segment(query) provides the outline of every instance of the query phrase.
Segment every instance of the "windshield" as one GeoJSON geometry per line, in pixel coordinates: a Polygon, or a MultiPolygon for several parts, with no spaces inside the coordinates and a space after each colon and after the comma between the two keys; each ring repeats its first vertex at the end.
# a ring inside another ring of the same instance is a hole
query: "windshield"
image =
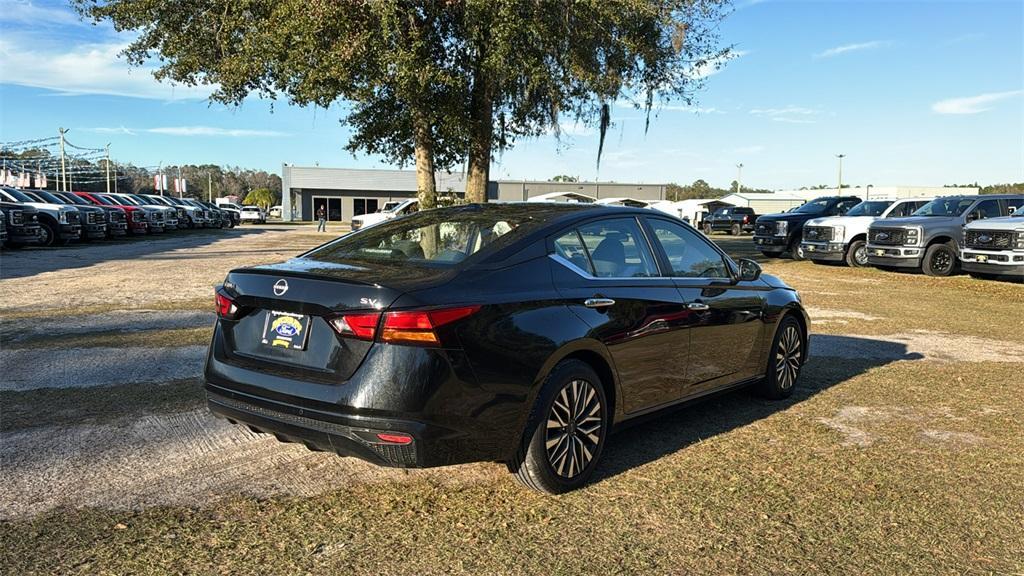
{"type": "Polygon", "coordinates": [[[63,198],[57,196],[47,191],[37,190],[39,191],[34,191],[36,195],[44,199],[44,201],[59,204],[69,204],[70,202],[63,198]]]}
{"type": "Polygon", "coordinates": [[[135,196],[138,200],[151,204],[167,205],[171,203],[166,199],[161,197],[155,196],[135,196]]]}
{"type": "Polygon", "coordinates": [[[38,202],[27,195],[17,190],[6,188],[2,191],[16,200],[14,201],[25,202],[38,202]]]}
{"type": "Polygon", "coordinates": [[[78,205],[89,205],[89,203],[80,197],[74,194],[70,193],[62,193],[57,195],[64,199],[68,202],[78,205]]]}
{"type": "Polygon", "coordinates": [[[98,202],[102,204],[112,206],[116,204],[109,199],[97,194],[92,196],[98,202]]]}
{"type": "Polygon", "coordinates": [[[947,217],[960,216],[969,208],[973,205],[976,199],[972,198],[938,198],[926,204],[913,213],[914,216],[932,216],[947,217]]]}
{"type": "Polygon", "coordinates": [[[142,205],[136,200],[126,195],[120,195],[118,196],[112,197],[112,201],[118,202],[124,205],[138,206],[142,205]]]}
{"type": "Polygon", "coordinates": [[[397,208],[402,202],[386,202],[381,210],[383,212],[390,212],[397,208]]]}
{"type": "Polygon", "coordinates": [[[344,237],[335,242],[314,250],[302,257],[315,260],[337,262],[359,261],[374,262],[395,262],[447,266],[452,266],[485,248],[506,245],[515,238],[522,235],[521,226],[526,220],[495,214],[482,214],[474,212],[431,211],[387,222],[344,237]]]}
{"type": "Polygon", "coordinates": [[[826,199],[817,199],[806,203],[795,209],[791,212],[800,213],[816,214],[824,211],[829,207],[830,200],[826,199]]]}
{"type": "Polygon", "coordinates": [[[865,201],[856,205],[845,214],[847,216],[880,216],[885,210],[894,203],[891,201],[865,201]]]}

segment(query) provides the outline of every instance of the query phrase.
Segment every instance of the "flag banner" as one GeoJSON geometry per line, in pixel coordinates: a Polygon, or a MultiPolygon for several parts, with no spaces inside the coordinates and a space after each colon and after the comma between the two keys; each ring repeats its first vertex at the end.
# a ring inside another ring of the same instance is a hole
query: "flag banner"
{"type": "Polygon", "coordinates": [[[174,178],[173,181],[173,188],[175,193],[180,193],[180,189],[179,180],[178,178],[174,178]]]}
{"type": "Polygon", "coordinates": [[[154,190],[158,191],[161,189],[160,182],[160,175],[158,175],[160,174],[154,175],[154,190]]]}
{"type": "Polygon", "coordinates": [[[181,178],[181,192],[183,193],[187,193],[187,180],[183,178],[181,178]]]}
{"type": "Polygon", "coordinates": [[[168,182],[167,177],[166,175],[162,175],[162,190],[167,191],[168,189],[168,182]]]}

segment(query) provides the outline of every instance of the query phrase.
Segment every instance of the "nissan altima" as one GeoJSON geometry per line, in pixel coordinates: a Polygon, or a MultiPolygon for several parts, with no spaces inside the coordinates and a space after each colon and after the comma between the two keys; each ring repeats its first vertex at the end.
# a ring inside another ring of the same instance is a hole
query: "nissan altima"
{"type": "Polygon", "coordinates": [[[651,415],[724,390],[751,385],[770,399],[789,397],[808,355],[808,318],[795,291],[748,259],[735,261],[681,220],[647,210],[566,204],[523,204],[466,205],[421,212],[351,233],[282,263],[232,270],[216,291],[217,322],[205,369],[208,406],[215,414],[286,441],[394,467],[427,467],[479,461],[502,461],[526,487],[559,494],[583,485],[593,475],[610,433],[632,419],[651,415]]]}

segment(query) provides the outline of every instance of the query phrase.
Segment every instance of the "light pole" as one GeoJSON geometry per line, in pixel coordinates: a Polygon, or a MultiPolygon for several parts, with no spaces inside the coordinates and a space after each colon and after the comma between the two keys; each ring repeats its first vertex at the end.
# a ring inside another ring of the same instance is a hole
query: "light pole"
{"type": "Polygon", "coordinates": [[[836,155],[838,162],[838,193],[841,194],[842,190],[842,169],[843,159],[847,155],[843,154],[836,155]]]}
{"type": "Polygon", "coordinates": [[[741,193],[742,187],[742,169],[744,165],[740,163],[736,165],[737,169],[737,194],[741,193]]]}

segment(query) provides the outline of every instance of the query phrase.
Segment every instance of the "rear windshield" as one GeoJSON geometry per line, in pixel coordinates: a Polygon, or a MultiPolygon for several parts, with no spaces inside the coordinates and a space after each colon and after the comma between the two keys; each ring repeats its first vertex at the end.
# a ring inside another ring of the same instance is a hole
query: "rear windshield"
{"type": "Polygon", "coordinates": [[[845,214],[847,216],[879,216],[894,202],[890,201],[865,201],[856,205],[845,214]]]}
{"type": "Polygon", "coordinates": [[[524,220],[498,214],[484,214],[473,212],[444,210],[419,213],[414,215],[389,221],[346,236],[337,241],[313,250],[302,257],[311,259],[334,262],[360,261],[373,262],[398,262],[439,266],[452,266],[487,248],[499,248],[522,236],[524,220]]]}

